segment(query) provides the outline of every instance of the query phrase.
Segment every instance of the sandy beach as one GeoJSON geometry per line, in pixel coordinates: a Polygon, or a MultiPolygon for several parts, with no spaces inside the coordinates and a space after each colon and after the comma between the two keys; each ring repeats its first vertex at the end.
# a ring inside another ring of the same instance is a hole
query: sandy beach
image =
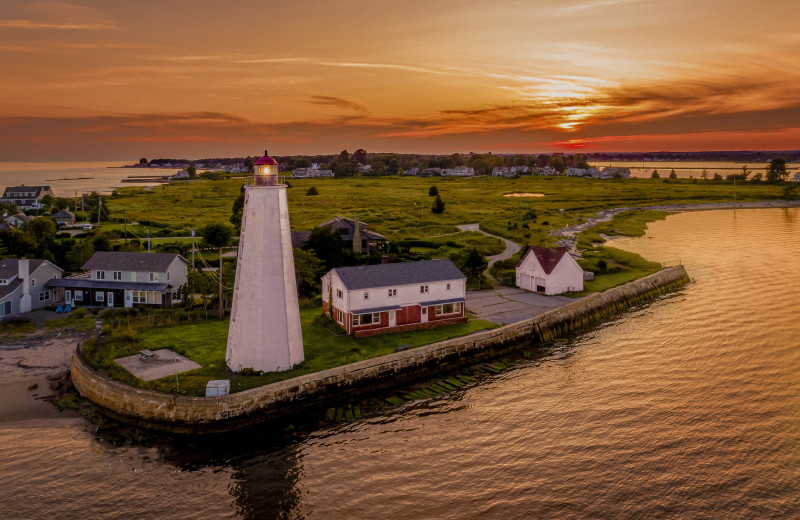
{"type": "Polygon", "coordinates": [[[67,333],[49,337],[41,331],[19,341],[0,340],[4,344],[0,344],[0,395],[4,396],[0,402],[0,422],[7,426],[35,426],[82,423],[84,419],[73,411],[60,411],[47,399],[54,394],[49,377],[54,377],[68,370],[70,357],[78,342],[86,338],[86,334],[67,333]]]}

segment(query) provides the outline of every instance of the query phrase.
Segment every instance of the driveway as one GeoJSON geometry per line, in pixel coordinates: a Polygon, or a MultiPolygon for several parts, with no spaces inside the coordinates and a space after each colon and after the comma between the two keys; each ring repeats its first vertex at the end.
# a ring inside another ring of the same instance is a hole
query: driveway
{"type": "Polygon", "coordinates": [[[559,307],[576,299],[563,296],[548,296],[523,290],[518,288],[502,287],[494,290],[478,291],[468,291],[467,296],[467,309],[478,316],[478,318],[488,320],[500,325],[514,323],[543,313],[551,309],[559,307]]]}

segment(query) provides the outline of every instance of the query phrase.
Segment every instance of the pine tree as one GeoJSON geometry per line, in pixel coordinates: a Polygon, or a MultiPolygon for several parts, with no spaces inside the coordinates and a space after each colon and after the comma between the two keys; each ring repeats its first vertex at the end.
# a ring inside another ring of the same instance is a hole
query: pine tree
{"type": "Polygon", "coordinates": [[[440,195],[437,195],[434,203],[431,209],[433,213],[438,214],[440,214],[444,212],[445,208],[445,204],[442,199],[440,195]]]}

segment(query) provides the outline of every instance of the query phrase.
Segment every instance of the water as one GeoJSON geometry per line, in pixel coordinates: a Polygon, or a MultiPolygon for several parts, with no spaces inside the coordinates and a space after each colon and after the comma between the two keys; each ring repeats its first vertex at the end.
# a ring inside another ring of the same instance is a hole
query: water
{"type": "Polygon", "coordinates": [[[516,367],[476,386],[378,417],[329,428],[283,436],[266,427],[225,447],[215,440],[207,447],[172,441],[151,448],[117,438],[117,447],[93,435],[95,426],[58,420],[42,425],[0,424],[0,471],[5,477],[0,492],[0,518],[381,518],[404,519],[431,518],[800,518],[800,285],[796,269],[800,250],[800,209],[767,209],[684,213],[651,224],[644,238],[615,240],[613,244],[661,262],[683,261],[695,282],[679,292],[642,307],[544,352],[541,358],[516,367]]]}
{"type": "Polygon", "coordinates": [[[78,194],[96,191],[102,194],[109,194],[117,187],[153,185],[151,183],[141,182],[135,183],[121,182],[127,176],[162,176],[174,173],[178,168],[167,169],[151,168],[141,169],[108,167],[115,165],[126,164],[126,161],[113,161],[109,162],[91,162],[71,163],[49,162],[0,162],[0,188],[22,184],[29,185],[50,185],[57,197],[74,197],[78,194]]]}

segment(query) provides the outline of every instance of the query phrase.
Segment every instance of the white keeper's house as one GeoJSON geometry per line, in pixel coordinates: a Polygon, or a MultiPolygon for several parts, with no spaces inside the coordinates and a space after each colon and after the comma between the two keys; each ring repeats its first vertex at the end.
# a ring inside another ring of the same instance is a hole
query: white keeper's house
{"type": "Polygon", "coordinates": [[[530,291],[543,293],[547,295],[554,295],[567,292],[583,290],[584,271],[568,252],[566,248],[548,248],[536,246],[532,246],[527,252],[521,261],[516,265],[516,283],[517,287],[530,291]]]}
{"type": "Polygon", "coordinates": [[[433,327],[466,322],[465,306],[466,300],[466,278],[448,258],[423,261],[334,268],[322,277],[323,311],[330,316],[331,298],[333,318],[350,334],[360,337],[399,331],[433,327]]]}

